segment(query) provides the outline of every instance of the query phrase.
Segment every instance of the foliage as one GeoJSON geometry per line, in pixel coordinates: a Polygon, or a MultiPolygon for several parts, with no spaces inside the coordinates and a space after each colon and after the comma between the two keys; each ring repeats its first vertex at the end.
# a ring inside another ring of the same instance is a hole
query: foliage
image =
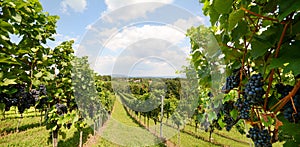
{"type": "MultiPolygon", "coordinates": [[[[110,102],[104,102],[107,109],[111,111],[114,100],[114,97],[103,92],[108,90],[112,91],[111,85],[107,84],[101,87],[101,91],[97,91],[94,76],[95,74],[93,70],[89,68],[86,57],[78,58],[74,56],[74,51],[72,46],[75,41],[65,41],[53,49],[47,47],[47,41],[54,40],[54,34],[56,34],[56,23],[59,18],[58,16],[50,15],[46,12],[43,12],[43,8],[38,0],[31,0],[27,1],[19,0],[5,0],[0,2],[0,70],[0,104],[8,111],[11,106],[18,106],[18,110],[22,114],[27,107],[34,106],[38,109],[47,110],[46,114],[46,128],[54,132],[54,138],[56,138],[58,133],[64,137],[66,134],[60,129],[69,128],[73,123],[78,129],[83,129],[87,122],[83,119],[83,115],[89,115],[80,113],[75,99],[75,95],[81,92],[86,92],[82,89],[91,88],[87,93],[82,93],[93,101],[86,101],[95,108],[102,102],[99,97],[105,99],[110,102]],[[78,78],[74,80],[73,69],[77,70],[77,77],[82,75],[82,79],[78,78]],[[79,83],[80,87],[75,85],[79,83]]],[[[111,79],[110,76],[103,76],[103,79],[96,82],[105,81],[109,83],[111,79]]],[[[93,115],[88,118],[93,118],[93,115]]]]}
{"type": "MultiPolygon", "coordinates": [[[[258,0],[252,1],[242,0],[238,1],[234,0],[216,0],[212,1],[208,0],[199,0],[203,4],[203,10],[204,14],[210,17],[211,27],[207,28],[203,26],[195,27],[188,30],[187,34],[190,38],[192,51],[192,62],[198,72],[199,84],[208,91],[211,85],[208,81],[212,78],[210,74],[210,69],[212,61],[206,60],[211,57],[208,53],[211,46],[210,43],[212,39],[209,34],[212,33],[216,40],[226,65],[226,75],[235,75],[235,71],[238,71],[240,80],[239,85],[231,91],[227,91],[223,103],[227,101],[235,102],[240,98],[245,99],[245,86],[252,75],[261,73],[263,85],[264,95],[260,98],[263,102],[259,104],[252,104],[249,111],[251,117],[245,121],[255,127],[259,127],[260,130],[267,129],[268,133],[272,135],[271,143],[278,141],[280,134],[284,134],[293,139],[286,140],[285,145],[298,145],[299,139],[296,137],[299,132],[284,126],[290,126],[290,122],[286,122],[281,116],[284,109],[285,104],[288,103],[297,92],[300,86],[299,77],[300,72],[299,67],[300,58],[296,51],[299,46],[300,39],[299,36],[300,32],[299,27],[300,22],[299,19],[300,2],[296,0],[285,1],[279,0],[270,1],[266,0],[258,0]],[[279,94],[281,89],[276,90],[275,84],[294,85],[289,94],[283,96],[279,94]]],[[[229,116],[234,118],[239,114],[235,106],[229,116]]],[[[204,100],[199,104],[203,106],[208,100],[204,100]]],[[[224,114],[218,118],[224,120],[224,114]]],[[[293,108],[294,112],[299,108],[293,108]]],[[[221,125],[223,121],[218,121],[221,125]]]]}

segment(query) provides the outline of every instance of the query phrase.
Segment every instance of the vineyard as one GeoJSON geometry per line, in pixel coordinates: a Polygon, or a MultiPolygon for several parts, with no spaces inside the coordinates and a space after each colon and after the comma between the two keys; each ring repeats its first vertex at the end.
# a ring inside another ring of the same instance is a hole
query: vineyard
{"type": "Polygon", "coordinates": [[[91,66],[89,56],[76,56],[74,46],[75,40],[65,40],[53,48],[48,45],[50,41],[55,41],[57,33],[57,23],[60,17],[44,11],[41,3],[37,0],[0,0],[0,134],[0,146],[129,146],[241,146],[267,147],[272,146],[300,146],[300,72],[299,68],[300,58],[299,50],[300,44],[300,2],[296,0],[283,1],[279,0],[212,0],[200,0],[203,14],[210,18],[210,27],[202,25],[195,27],[190,27],[185,34],[190,42],[190,52],[189,66],[184,66],[178,73],[184,74],[185,77],[168,78],[164,77],[125,77],[99,74],[91,66]]]}

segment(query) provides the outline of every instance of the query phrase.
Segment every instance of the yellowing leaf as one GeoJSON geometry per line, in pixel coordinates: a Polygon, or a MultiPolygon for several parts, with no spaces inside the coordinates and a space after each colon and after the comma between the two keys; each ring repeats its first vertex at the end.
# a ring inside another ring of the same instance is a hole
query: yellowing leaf
{"type": "Polygon", "coordinates": [[[14,81],[17,79],[9,79],[5,78],[3,81],[2,86],[7,86],[13,84],[18,84],[14,81]]]}

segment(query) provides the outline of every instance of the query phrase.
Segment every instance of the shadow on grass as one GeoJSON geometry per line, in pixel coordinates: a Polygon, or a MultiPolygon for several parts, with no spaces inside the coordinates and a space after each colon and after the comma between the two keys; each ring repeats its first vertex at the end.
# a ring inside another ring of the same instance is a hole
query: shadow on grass
{"type": "MultiPolygon", "coordinates": [[[[19,132],[26,131],[26,130],[38,127],[40,127],[40,123],[38,122],[39,123],[28,124],[20,126],[19,126],[18,130],[19,128],[19,132]]],[[[0,132],[0,136],[4,136],[4,135],[16,132],[17,126],[9,128],[6,128],[0,132]]]]}
{"type": "MultiPolygon", "coordinates": [[[[78,130],[77,129],[73,136],[69,138],[66,140],[61,140],[58,142],[58,146],[60,147],[64,147],[79,146],[80,135],[80,131],[78,130]]],[[[93,133],[93,129],[90,127],[86,127],[88,128],[85,128],[81,131],[83,131],[82,140],[83,145],[86,141],[87,142],[89,134],[92,134],[93,133]]]]}
{"type": "Polygon", "coordinates": [[[143,125],[141,125],[139,121],[137,121],[134,117],[130,115],[127,108],[125,107],[123,107],[125,110],[128,117],[136,124],[138,124],[139,127],[146,129],[143,125]]]}
{"type": "MultiPolygon", "coordinates": [[[[21,117],[20,113],[19,115],[10,116],[6,115],[4,120],[4,118],[1,118],[1,121],[9,120],[14,119],[25,118],[29,118],[40,117],[41,115],[40,114],[34,115],[36,114],[30,115],[26,115],[22,117],[21,117]]],[[[45,114],[42,114],[42,116],[43,118],[45,114]]]]}
{"type": "MultiPolygon", "coordinates": [[[[139,127],[143,128],[151,133],[150,131],[137,120],[131,115],[130,114],[127,108],[125,106],[124,108],[128,117],[135,123],[139,125],[139,127]]],[[[159,137],[153,134],[156,138],[155,143],[155,147],[159,146],[160,147],[166,147],[166,145],[161,141],[159,137]]]]}

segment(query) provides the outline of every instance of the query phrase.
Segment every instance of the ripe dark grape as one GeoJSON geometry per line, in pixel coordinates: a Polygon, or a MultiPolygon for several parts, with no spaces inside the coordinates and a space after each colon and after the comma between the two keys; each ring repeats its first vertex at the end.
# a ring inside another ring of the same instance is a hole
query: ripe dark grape
{"type": "Polygon", "coordinates": [[[208,92],[207,96],[212,97],[213,97],[213,96],[212,92],[208,92]]]}
{"type": "Polygon", "coordinates": [[[260,75],[262,74],[255,74],[251,76],[248,82],[245,87],[245,97],[248,101],[249,99],[250,104],[259,105],[263,103],[263,99],[262,98],[265,93],[265,92],[263,88],[263,81],[262,83],[263,77],[260,75]]]}
{"type": "Polygon", "coordinates": [[[40,92],[35,89],[32,89],[30,93],[31,95],[35,100],[36,101],[38,101],[40,92]]]}
{"type": "Polygon", "coordinates": [[[17,106],[18,102],[18,99],[14,98],[9,98],[5,97],[3,98],[3,102],[5,105],[5,111],[9,111],[11,106],[17,106]]]}
{"type": "Polygon", "coordinates": [[[69,130],[70,129],[72,125],[72,123],[67,123],[66,126],[69,130]]]}
{"type": "Polygon", "coordinates": [[[229,116],[225,116],[223,122],[227,123],[226,124],[226,130],[229,131],[231,130],[233,126],[237,123],[237,121],[233,119],[233,118],[229,116]]]}
{"type": "Polygon", "coordinates": [[[58,103],[55,105],[57,110],[57,114],[62,115],[67,113],[67,107],[63,104],[58,103]]]}
{"type": "MultiPolygon", "coordinates": [[[[283,108],[283,115],[289,122],[298,123],[300,119],[300,91],[297,91],[295,95],[293,97],[293,104],[290,100],[283,108]],[[294,108],[295,106],[295,110],[294,108]]],[[[291,90],[292,92],[293,86],[289,85],[277,84],[275,86],[277,90],[278,93],[281,94],[281,98],[283,98],[288,95],[291,90]]]]}
{"type": "Polygon", "coordinates": [[[43,97],[45,98],[40,98],[42,99],[38,100],[38,104],[36,106],[37,109],[41,109],[45,107],[44,106],[47,104],[48,98],[47,97],[43,97]]]}
{"type": "Polygon", "coordinates": [[[222,88],[222,92],[227,93],[229,93],[229,91],[236,87],[238,87],[240,82],[239,74],[237,75],[233,75],[226,78],[226,82],[224,86],[222,88]]]}
{"type": "Polygon", "coordinates": [[[234,108],[234,102],[232,101],[226,101],[223,105],[221,110],[219,111],[221,112],[225,115],[224,116],[223,122],[226,123],[226,130],[229,131],[231,130],[234,125],[238,122],[238,118],[236,121],[230,114],[230,113],[234,108]]]}
{"type": "Polygon", "coordinates": [[[249,119],[250,117],[250,108],[251,110],[250,102],[248,100],[244,100],[240,98],[234,103],[235,108],[236,106],[239,112],[239,117],[242,119],[249,119]]]}
{"type": "Polygon", "coordinates": [[[271,147],[272,145],[270,141],[271,140],[271,136],[266,129],[262,130],[261,130],[257,127],[252,127],[254,128],[250,128],[250,130],[248,132],[247,137],[252,139],[252,140],[254,143],[256,147],[271,147]]]}
{"type": "Polygon", "coordinates": [[[295,113],[295,110],[291,107],[287,107],[289,108],[285,108],[285,110],[283,112],[284,117],[290,122],[298,123],[299,122],[300,114],[300,113],[295,113]]]}
{"type": "Polygon", "coordinates": [[[228,101],[224,103],[221,110],[224,114],[224,115],[229,116],[230,116],[230,112],[234,109],[234,105],[233,101],[228,101]]]}
{"type": "Polygon", "coordinates": [[[41,95],[47,95],[46,86],[44,85],[40,85],[39,87],[39,91],[41,95]]]}

